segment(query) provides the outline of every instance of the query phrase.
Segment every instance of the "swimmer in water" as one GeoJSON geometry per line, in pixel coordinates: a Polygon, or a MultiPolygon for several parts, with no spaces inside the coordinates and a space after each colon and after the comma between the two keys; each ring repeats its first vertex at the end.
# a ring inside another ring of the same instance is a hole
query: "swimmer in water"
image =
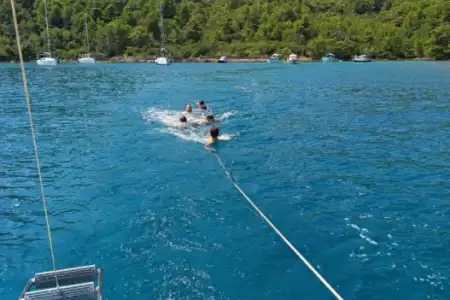
{"type": "Polygon", "coordinates": [[[187,122],[187,120],[186,116],[181,116],[179,119],[180,122],[185,123],[187,122]]]}
{"type": "Polygon", "coordinates": [[[210,130],[210,135],[206,144],[204,145],[207,147],[209,147],[217,142],[219,134],[219,128],[214,125],[213,125],[210,130]]]}
{"type": "Polygon", "coordinates": [[[189,103],[188,105],[186,105],[185,111],[189,113],[192,113],[192,107],[189,103]]]}
{"type": "Polygon", "coordinates": [[[198,121],[192,123],[192,125],[204,125],[215,121],[215,119],[213,115],[209,115],[205,117],[205,119],[198,121]]]}
{"type": "Polygon", "coordinates": [[[207,106],[206,106],[204,101],[202,100],[201,99],[198,103],[199,106],[201,110],[207,110],[207,106]]]}

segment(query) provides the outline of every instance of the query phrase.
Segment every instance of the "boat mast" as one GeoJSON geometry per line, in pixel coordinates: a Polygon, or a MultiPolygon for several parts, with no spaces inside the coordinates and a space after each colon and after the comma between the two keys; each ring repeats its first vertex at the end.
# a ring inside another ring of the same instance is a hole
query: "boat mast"
{"type": "Polygon", "coordinates": [[[86,46],[88,56],[90,55],[89,38],[88,30],[87,15],[85,15],[85,30],[86,46]]]}
{"type": "Polygon", "coordinates": [[[45,10],[45,16],[46,26],[47,42],[49,57],[52,57],[51,53],[50,40],[49,30],[48,17],[47,1],[45,0],[44,0],[45,10]]]}
{"type": "Polygon", "coordinates": [[[160,44],[161,50],[160,48],[162,56],[164,56],[165,49],[164,48],[164,41],[165,37],[164,26],[163,7],[163,1],[161,0],[160,3],[160,28],[161,40],[160,44]]]}

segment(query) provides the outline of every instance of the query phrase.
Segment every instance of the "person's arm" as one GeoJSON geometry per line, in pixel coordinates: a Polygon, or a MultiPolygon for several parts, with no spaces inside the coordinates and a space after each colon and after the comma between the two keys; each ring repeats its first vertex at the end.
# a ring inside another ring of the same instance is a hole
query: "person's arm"
{"type": "Polygon", "coordinates": [[[203,125],[209,123],[205,120],[199,120],[201,121],[197,121],[198,126],[199,125],[203,125]]]}
{"type": "Polygon", "coordinates": [[[205,147],[209,147],[215,143],[215,141],[213,139],[209,138],[208,137],[208,141],[205,143],[205,147]]]}

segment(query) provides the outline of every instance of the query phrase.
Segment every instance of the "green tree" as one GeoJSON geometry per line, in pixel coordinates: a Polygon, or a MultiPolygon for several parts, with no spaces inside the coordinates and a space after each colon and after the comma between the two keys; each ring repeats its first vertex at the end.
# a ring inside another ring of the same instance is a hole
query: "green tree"
{"type": "MultiPolygon", "coordinates": [[[[427,57],[437,59],[450,59],[450,1],[444,0],[286,0],[164,0],[163,12],[166,37],[166,46],[173,56],[187,57],[228,55],[245,56],[269,55],[274,52],[294,52],[319,58],[326,53],[333,52],[344,59],[360,53],[369,53],[378,58],[398,58],[427,57]]],[[[65,0],[48,0],[51,49],[61,58],[74,59],[86,50],[84,23],[87,18],[91,38],[90,49],[95,55],[107,57],[129,55],[144,57],[157,53],[161,36],[159,23],[160,17],[160,0],[73,1],[65,0]]],[[[47,49],[44,0],[22,0],[16,3],[25,56],[29,59],[34,59],[36,53],[47,49]]],[[[17,60],[14,31],[9,1],[0,1],[0,61],[17,60]]]]}

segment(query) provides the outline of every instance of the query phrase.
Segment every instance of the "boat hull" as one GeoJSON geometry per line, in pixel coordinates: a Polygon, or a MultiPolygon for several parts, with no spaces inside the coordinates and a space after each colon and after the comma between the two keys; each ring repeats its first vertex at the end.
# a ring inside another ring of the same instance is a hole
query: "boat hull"
{"type": "Polygon", "coordinates": [[[165,57],[160,57],[158,58],[153,62],[157,65],[170,65],[171,63],[170,59],[169,59],[165,57]]]}
{"type": "Polygon", "coordinates": [[[37,65],[44,66],[56,66],[58,62],[57,61],[55,58],[47,57],[43,57],[45,58],[41,58],[36,61],[37,65]]]}
{"type": "Polygon", "coordinates": [[[322,62],[327,63],[334,63],[339,62],[339,60],[334,58],[330,58],[324,57],[323,59],[322,57],[322,62]]]}
{"type": "Polygon", "coordinates": [[[370,60],[353,60],[353,62],[360,63],[367,63],[372,61],[370,60]]]}
{"type": "Polygon", "coordinates": [[[285,62],[289,63],[287,64],[298,64],[298,60],[289,60],[285,62]]]}
{"type": "Polygon", "coordinates": [[[78,63],[83,64],[93,64],[95,63],[95,59],[90,57],[85,57],[87,58],[82,58],[78,59],[78,63]]]}

